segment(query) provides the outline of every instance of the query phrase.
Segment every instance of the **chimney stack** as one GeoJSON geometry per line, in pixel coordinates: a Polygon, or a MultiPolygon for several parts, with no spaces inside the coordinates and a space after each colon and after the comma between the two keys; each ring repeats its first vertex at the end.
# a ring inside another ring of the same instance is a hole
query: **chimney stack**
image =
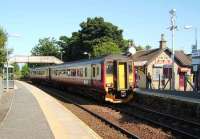
{"type": "Polygon", "coordinates": [[[160,47],[160,49],[165,49],[167,47],[166,42],[167,42],[164,37],[164,34],[161,34],[160,47]]]}

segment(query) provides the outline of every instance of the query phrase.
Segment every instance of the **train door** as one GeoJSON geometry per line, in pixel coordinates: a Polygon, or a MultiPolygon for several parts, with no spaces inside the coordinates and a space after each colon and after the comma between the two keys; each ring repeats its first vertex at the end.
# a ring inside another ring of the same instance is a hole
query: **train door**
{"type": "Polygon", "coordinates": [[[96,65],[94,64],[92,64],[91,69],[91,85],[94,86],[95,79],[96,75],[96,65]]]}
{"type": "Polygon", "coordinates": [[[179,90],[182,90],[183,92],[184,88],[185,76],[185,73],[181,72],[179,74],[179,90]]]}
{"type": "Polygon", "coordinates": [[[126,64],[124,63],[119,63],[118,66],[118,87],[121,91],[122,90],[126,88],[126,71],[125,73],[126,69],[126,64]]]}

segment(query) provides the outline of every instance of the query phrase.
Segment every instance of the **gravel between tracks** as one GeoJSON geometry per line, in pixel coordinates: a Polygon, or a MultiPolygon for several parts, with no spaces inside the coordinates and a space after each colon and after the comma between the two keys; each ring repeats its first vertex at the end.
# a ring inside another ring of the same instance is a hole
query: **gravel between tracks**
{"type": "Polygon", "coordinates": [[[86,112],[80,108],[74,105],[69,103],[61,102],[64,106],[77,116],[83,121],[98,134],[103,138],[106,139],[127,139],[127,137],[122,134],[114,129],[110,127],[104,123],[100,120],[96,118],[90,114],[86,112]]]}
{"type": "MultiPolygon", "coordinates": [[[[159,128],[152,127],[144,122],[134,118],[127,115],[124,115],[109,108],[93,104],[82,98],[80,98],[73,96],[69,95],[71,96],[66,95],[69,97],[88,109],[89,109],[98,114],[105,117],[107,119],[113,121],[118,124],[122,127],[127,129],[127,130],[131,131],[136,134],[139,138],[144,139],[164,139],[173,138],[170,134],[163,131],[159,128]]],[[[98,119],[89,114],[83,110],[72,104],[65,102],[61,102],[62,104],[76,115],[96,132],[101,136],[106,139],[119,139],[128,138],[122,134],[114,129],[109,127],[109,126],[102,122],[98,119]]]]}

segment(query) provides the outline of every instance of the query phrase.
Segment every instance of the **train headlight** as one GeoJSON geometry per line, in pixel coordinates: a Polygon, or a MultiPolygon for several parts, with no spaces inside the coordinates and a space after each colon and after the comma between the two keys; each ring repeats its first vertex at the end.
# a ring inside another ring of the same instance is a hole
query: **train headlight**
{"type": "Polygon", "coordinates": [[[129,86],[132,87],[134,86],[133,82],[129,82],[129,86]]]}

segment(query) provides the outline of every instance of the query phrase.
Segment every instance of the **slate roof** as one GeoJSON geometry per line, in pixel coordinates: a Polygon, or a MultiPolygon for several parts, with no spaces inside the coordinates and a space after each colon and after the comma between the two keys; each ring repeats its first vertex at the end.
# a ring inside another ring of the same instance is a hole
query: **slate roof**
{"type": "MultiPolygon", "coordinates": [[[[137,51],[132,57],[135,63],[136,62],[143,61],[147,61],[147,65],[148,64],[152,61],[160,54],[164,51],[170,56],[171,56],[171,50],[168,48],[163,49],[157,48],[156,49],[152,49],[148,50],[137,51]]],[[[192,63],[192,61],[182,50],[180,51],[175,51],[175,60],[179,65],[184,66],[190,67],[192,63]]]]}
{"type": "Polygon", "coordinates": [[[183,67],[184,66],[191,66],[192,62],[192,60],[184,53],[185,52],[181,50],[179,51],[175,51],[175,55],[178,60],[179,60],[183,67]]]}
{"type": "Polygon", "coordinates": [[[162,52],[163,52],[163,49],[160,49],[159,48],[155,49],[145,50],[137,51],[132,57],[135,62],[140,61],[147,61],[147,63],[149,63],[153,60],[162,52]]]}

